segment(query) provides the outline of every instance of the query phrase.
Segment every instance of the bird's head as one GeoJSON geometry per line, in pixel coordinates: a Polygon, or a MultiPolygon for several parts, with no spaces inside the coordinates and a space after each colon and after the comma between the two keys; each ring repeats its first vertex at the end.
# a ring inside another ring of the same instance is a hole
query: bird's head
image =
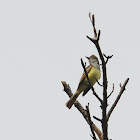
{"type": "Polygon", "coordinates": [[[99,63],[98,58],[94,55],[89,56],[91,57],[85,57],[90,61],[88,62],[92,65],[97,64],[99,65],[99,63]]]}

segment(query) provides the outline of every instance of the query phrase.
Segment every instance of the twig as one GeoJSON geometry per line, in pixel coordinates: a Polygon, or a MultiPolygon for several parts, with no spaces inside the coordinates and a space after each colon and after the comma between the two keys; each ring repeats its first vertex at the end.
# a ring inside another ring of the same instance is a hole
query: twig
{"type": "Polygon", "coordinates": [[[101,32],[100,29],[98,32],[97,41],[99,41],[101,32]]]}
{"type": "Polygon", "coordinates": [[[92,133],[92,138],[95,140],[97,140],[96,136],[94,132],[94,130],[91,119],[89,109],[89,103],[87,107],[86,105],[86,110],[88,119],[89,121],[90,129],[92,133]]]}
{"type": "Polygon", "coordinates": [[[81,63],[83,68],[86,75],[87,80],[88,80],[89,85],[93,92],[93,93],[97,98],[100,102],[102,105],[102,99],[98,96],[93,87],[89,79],[88,74],[87,72],[83,61],[81,57],[81,63]]]}
{"type": "Polygon", "coordinates": [[[94,31],[94,38],[98,39],[97,38],[97,34],[95,26],[95,19],[93,14],[91,18],[91,13],[89,11],[89,17],[93,27],[94,31]]]}
{"type": "Polygon", "coordinates": [[[103,85],[99,83],[99,82],[96,78],[96,83],[97,81],[98,85],[103,87],[103,85]]]}
{"type": "MultiPolygon", "coordinates": [[[[80,103],[81,102],[76,101],[74,104],[75,106],[83,116],[89,125],[89,120],[88,119],[86,110],[84,109],[80,103]]],[[[64,88],[64,90],[67,94],[70,98],[73,94],[70,87],[66,82],[62,81],[62,84],[64,88]]],[[[103,135],[99,128],[92,122],[92,123],[94,130],[98,136],[100,140],[103,140],[103,135]]]]}
{"type": "Polygon", "coordinates": [[[107,56],[104,54],[103,54],[106,59],[105,64],[107,64],[108,60],[112,58],[113,56],[114,55],[108,56],[107,56]]]}
{"type": "Polygon", "coordinates": [[[93,116],[93,118],[100,122],[102,122],[102,120],[95,116],[93,116]]]}
{"type": "Polygon", "coordinates": [[[84,66],[86,67],[86,61],[84,66]]]}
{"type": "Polygon", "coordinates": [[[113,82],[113,87],[111,93],[106,97],[109,98],[111,96],[114,91],[114,84],[113,82]]]}
{"type": "Polygon", "coordinates": [[[120,98],[124,91],[127,84],[129,80],[129,78],[127,78],[123,85],[122,85],[119,93],[116,99],[110,109],[107,115],[107,121],[108,121],[111,115],[111,114],[116,106],[120,98]]]}

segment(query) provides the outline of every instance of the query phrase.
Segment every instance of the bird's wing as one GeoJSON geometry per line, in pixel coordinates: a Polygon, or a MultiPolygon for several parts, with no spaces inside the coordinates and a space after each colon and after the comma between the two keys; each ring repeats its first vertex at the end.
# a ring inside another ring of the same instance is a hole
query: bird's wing
{"type": "MultiPolygon", "coordinates": [[[[82,82],[86,77],[86,76],[85,72],[84,72],[80,80],[79,84],[79,86],[82,82]]],[[[91,65],[87,66],[86,69],[87,73],[89,73],[89,72],[93,66],[91,65]]]]}
{"type": "Polygon", "coordinates": [[[90,89],[90,86],[86,88],[83,93],[82,96],[85,96],[90,89]]]}

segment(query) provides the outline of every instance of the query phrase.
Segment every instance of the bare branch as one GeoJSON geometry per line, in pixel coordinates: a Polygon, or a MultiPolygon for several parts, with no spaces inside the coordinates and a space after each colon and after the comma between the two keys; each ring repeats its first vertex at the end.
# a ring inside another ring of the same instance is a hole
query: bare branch
{"type": "Polygon", "coordinates": [[[86,36],[90,41],[94,42],[95,41],[94,38],[92,38],[88,36],[86,36]]]}
{"type": "Polygon", "coordinates": [[[86,61],[84,66],[86,67],[86,61]]]}
{"type": "Polygon", "coordinates": [[[95,26],[95,19],[93,14],[91,18],[91,13],[89,13],[89,17],[93,27],[94,33],[94,38],[98,39],[97,38],[97,34],[95,26]]]}
{"type": "Polygon", "coordinates": [[[93,118],[100,122],[102,122],[102,120],[95,116],[93,116],[93,118]]]}
{"type": "Polygon", "coordinates": [[[86,105],[86,110],[88,119],[89,121],[90,129],[92,133],[92,138],[95,140],[97,140],[96,136],[94,132],[94,130],[91,119],[90,115],[89,106],[89,102],[87,107],[86,105]]]}
{"type": "Polygon", "coordinates": [[[127,84],[129,80],[129,78],[127,78],[123,85],[122,85],[119,93],[115,101],[111,107],[107,115],[107,121],[108,121],[111,115],[111,114],[116,106],[121,97],[121,96],[123,93],[127,84]]]}
{"type": "Polygon", "coordinates": [[[87,80],[88,80],[89,85],[93,92],[93,93],[100,102],[102,105],[102,100],[96,93],[89,79],[88,74],[87,72],[83,61],[81,57],[81,63],[83,68],[86,75],[87,80]]]}
{"type": "Polygon", "coordinates": [[[96,82],[97,82],[99,86],[103,87],[103,85],[99,83],[99,82],[96,78],[96,82]]]}
{"type": "Polygon", "coordinates": [[[101,31],[99,29],[98,34],[97,41],[99,41],[100,37],[100,35],[101,31]]]}
{"type": "MultiPolygon", "coordinates": [[[[83,116],[89,125],[89,120],[88,119],[86,110],[84,109],[80,103],[81,102],[76,101],[74,104],[75,106],[83,116]]],[[[70,98],[73,94],[70,87],[66,82],[62,81],[62,84],[64,88],[64,90],[67,94],[70,98]]],[[[92,122],[92,126],[93,124],[92,128],[93,126],[94,130],[98,136],[100,140],[103,140],[103,135],[99,128],[92,122]]]]}
{"type": "Polygon", "coordinates": [[[104,54],[103,54],[106,59],[105,65],[106,63],[107,65],[108,60],[112,58],[113,56],[114,55],[108,56],[107,56],[104,54]]]}
{"type": "Polygon", "coordinates": [[[104,58],[104,57],[99,44],[100,35],[101,31],[99,29],[98,36],[97,35],[95,27],[95,22],[94,15],[91,17],[93,17],[92,22],[91,20],[94,30],[95,28],[94,32],[94,36],[96,37],[92,38],[91,38],[87,36],[88,39],[94,43],[96,48],[98,52],[102,63],[103,79],[103,97],[102,112],[102,122],[103,138],[104,140],[108,140],[108,125],[106,117],[107,103],[107,82],[108,84],[107,79],[106,64],[104,58]]]}
{"type": "Polygon", "coordinates": [[[111,96],[114,91],[114,84],[113,82],[113,87],[111,93],[106,97],[109,98],[111,96]]]}

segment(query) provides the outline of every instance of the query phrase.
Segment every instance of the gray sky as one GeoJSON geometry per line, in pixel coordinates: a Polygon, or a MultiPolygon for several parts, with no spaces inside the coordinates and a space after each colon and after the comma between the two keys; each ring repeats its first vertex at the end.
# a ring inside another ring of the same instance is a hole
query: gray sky
{"type": "MultiPolygon", "coordinates": [[[[116,140],[123,140],[140,139],[139,124],[140,113],[138,108],[140,105],[139,100],[140,96],[139,92],[139,84],[138,79],[140,79],[139,55],[140,33],[140,4],[139,0],[118,0],[114,1],[110,0],[92,0],[84,1],[78,0],[74,1],[59,0],[5,0],[0,2],[0,139],[5,140],[80,140],[91,140],[89,127],[79,112],[73,107],[70,111],[64,106],[68,99],[67,95],[63,91],[61,83],[62,79],[71,85],[73,93],[76,89],[83,70],[80,61],[81,56],[87,62],[85,56],[89,56],[92,54],[99,56],[94,46],[86,37],[86,35],[93,36],[92,27],[88,17],[89,12],[94,13],[96,20],[96,28],[101,30],[100,44],[103,52],[107,55],[115,55],[108,63],[108,75],[109,85],[108,92],[112,91],[112,84],[115,83],[115,91],[113,96],[109,100],[109,105],[112,104],[119,91],[119,84],[124,82],[127,77],[131,78],[127,88],[118,105],[113,113],[109,122],[109,138],[116,140]]],[[[81,95],[78,100],[85,106],[89,102],[92,115],[100,117],[101,113],[97,99],[90,92],[83,98],[81,95]]],[[[102,98],[102,91],[98,85],[94,87],[102,98]]],[[[101,125],[95,121],[98,126],[101,125]]]]}

